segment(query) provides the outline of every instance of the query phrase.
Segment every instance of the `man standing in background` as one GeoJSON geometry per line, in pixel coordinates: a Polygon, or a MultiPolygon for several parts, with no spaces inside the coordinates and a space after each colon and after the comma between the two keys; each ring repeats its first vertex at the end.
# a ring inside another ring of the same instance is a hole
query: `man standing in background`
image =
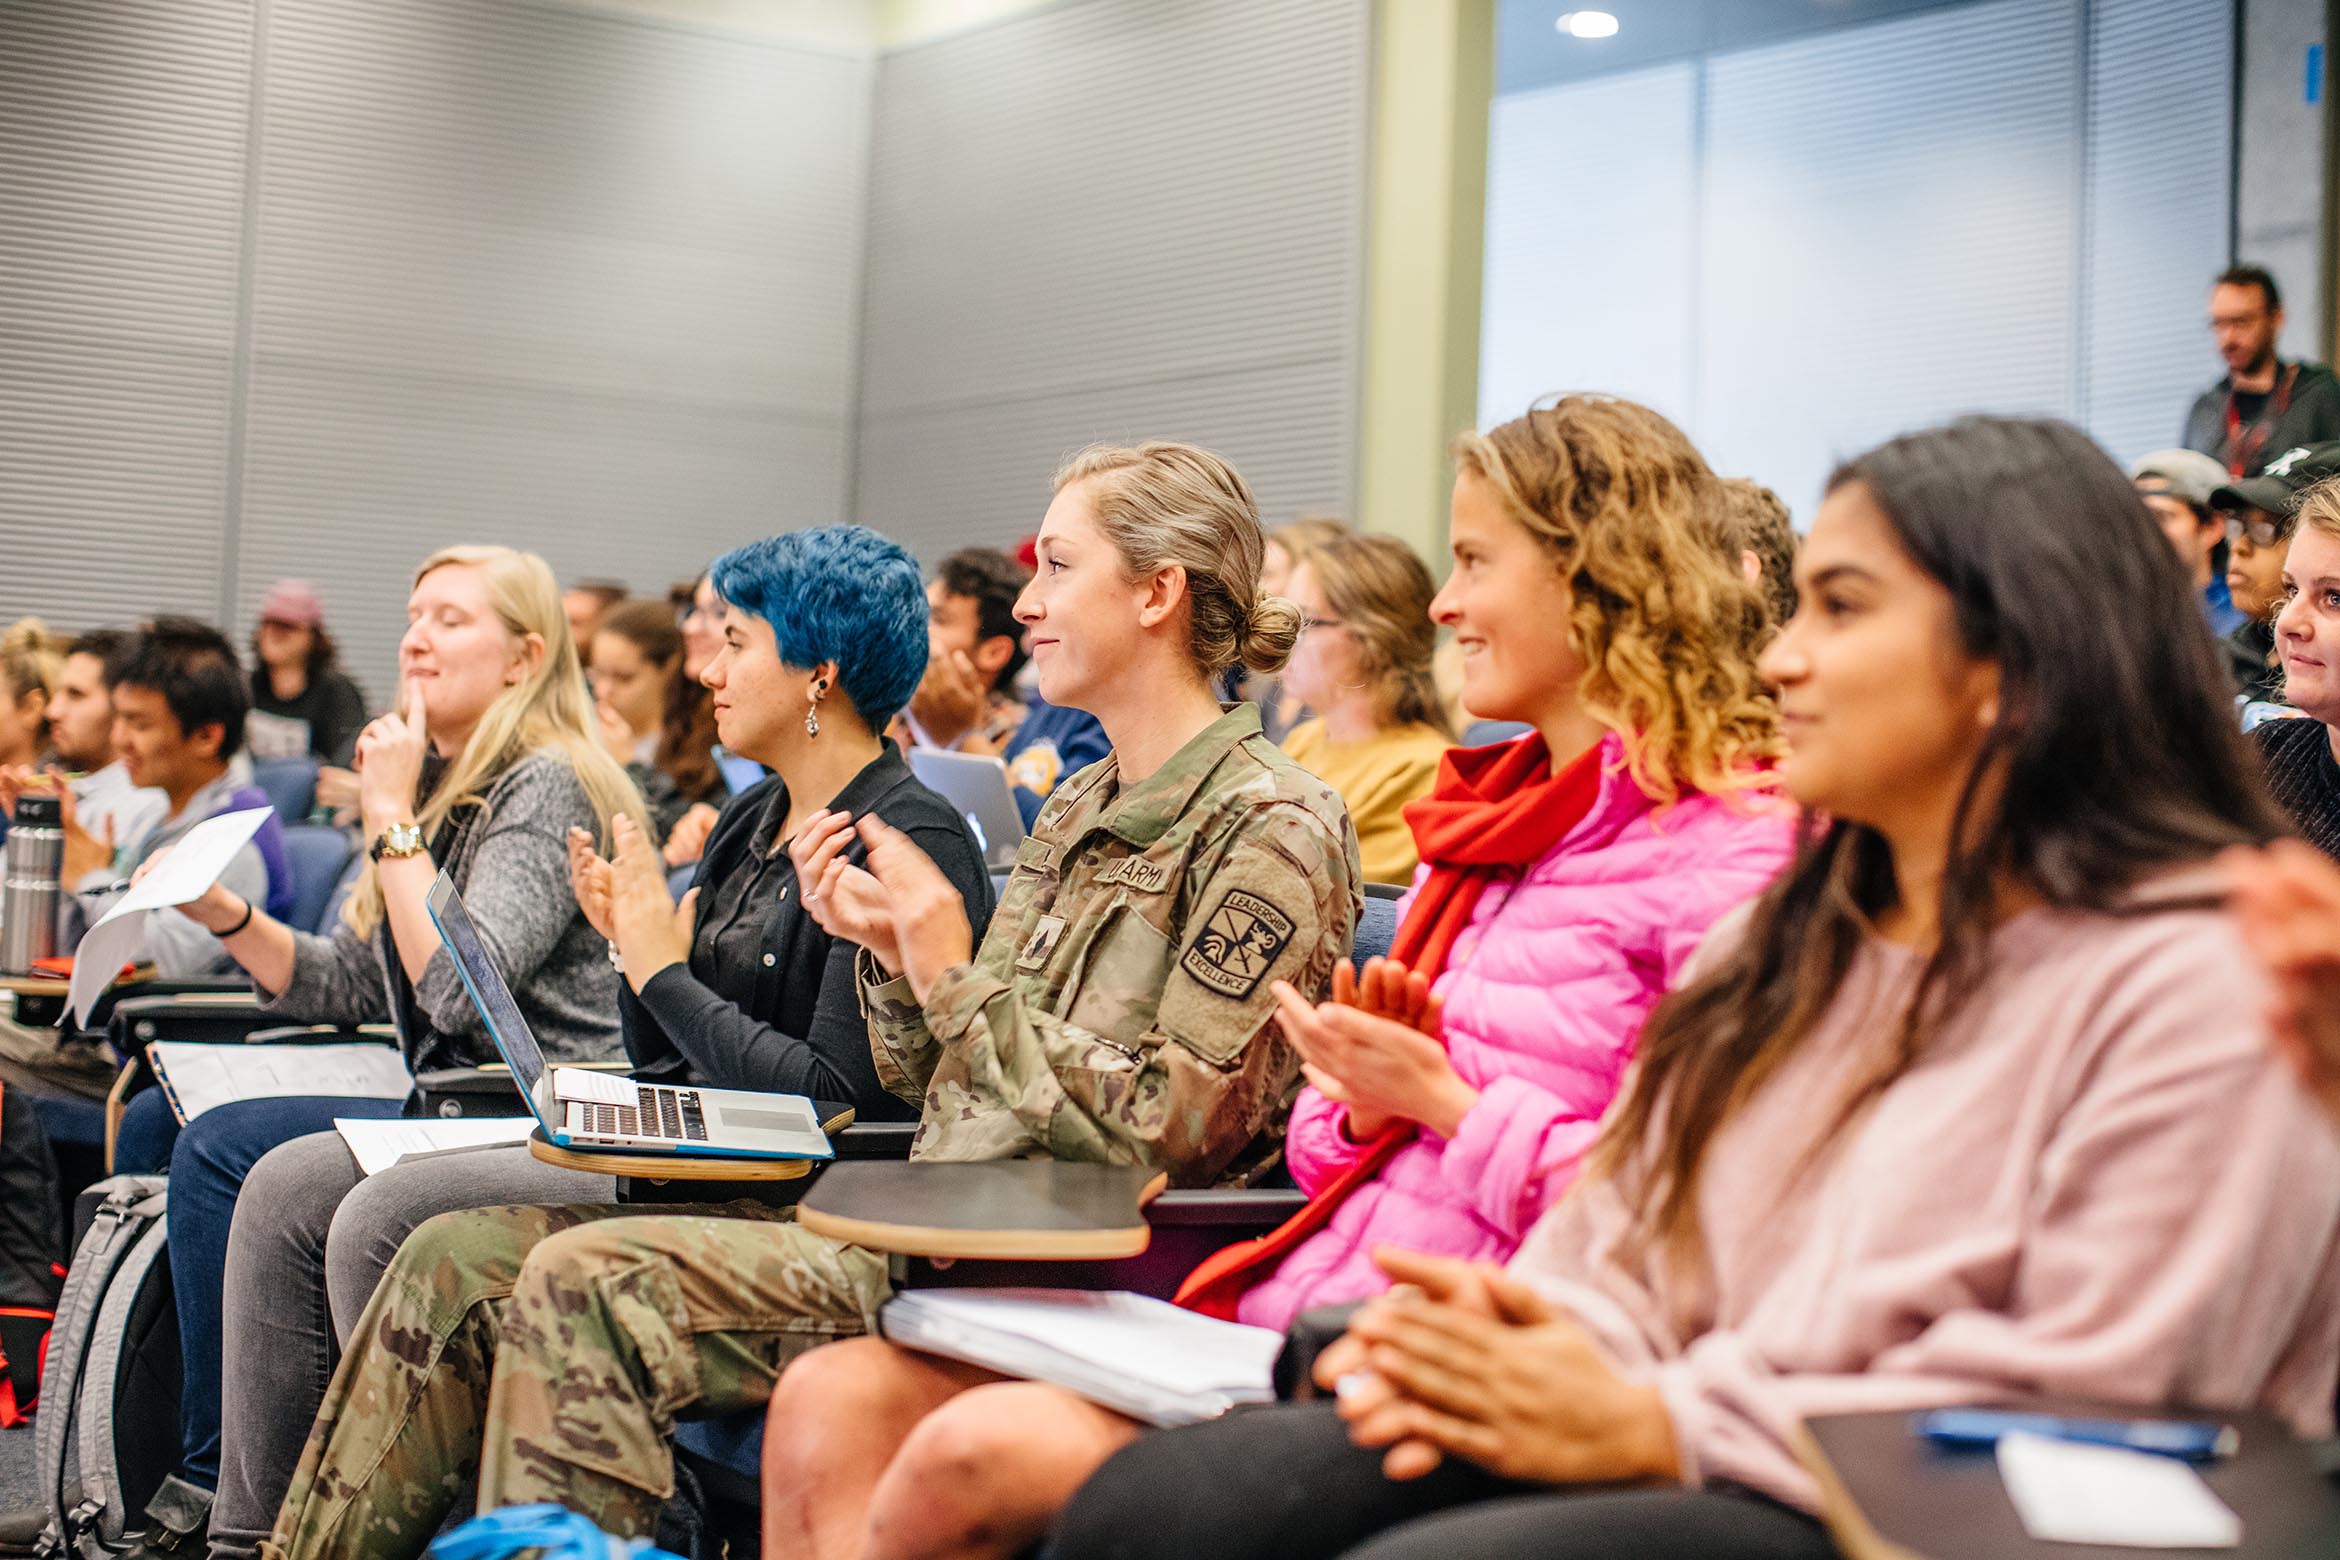
{"type": "Polygon", "coordinates": [[[2304,362],[2283,363],[2275,352],[2284,319],[2279,290],[2271,274],[2259,265],[2233,265],[2215,280],[2210,301],[2210,325],[2229,373],[2197,397],[2186,419],[2182,445],[2216,459],[2235,479],[2256,475],[2276,455],[2291,448],[2340,438],[2340,383],[2327,368],[2304,362]]]}

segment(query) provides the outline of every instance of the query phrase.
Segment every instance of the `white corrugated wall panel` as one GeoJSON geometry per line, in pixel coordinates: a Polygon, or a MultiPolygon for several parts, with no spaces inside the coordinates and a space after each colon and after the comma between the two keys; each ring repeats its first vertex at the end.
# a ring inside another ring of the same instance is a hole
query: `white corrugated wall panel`
{"type": "Polygon", "coordinates": [[[2177,442],[2191,397],[2221,373],[2204,321],[2209,280],[2226,263],[2231,202],[2233,16],[2228,0],[2092,0],[2088,122],[2088,244],[2082,275],[2084,291],[2083,413],[2090,431],[2124,462],[2177,442]]]}
{"type": "Polygon", "coordinates": [[[1807,517],[1832,464],[1891,434],[1971,411],[2071,414],[2074,372],[2074,276],[2080,241],[2079,12],[2072,0],[1996,0],[1712,58],[1706,116],[1698,438],[1717,469],[1758,475],[1807,517]]]}
{"type": "Polygon", "coordinates": [[[647,591],[692,572],[723,548],[773,531],[842,518],[846,507],[870,62],[801,47],[520,0],[270,0],[265,40],[252,315],[254,344],[237,597],[239,621],[281,572],[315,576],[368,686],[385,685],[411,567],[434,546],[459,539],[500,541],[541,550],[563,577],[614,576],[647,591]]]}
{"type": "Polygon", "coordinates": [[[1084,0],[891,54],[881,60],[872,139],[858,487],[858,516],[930,557],[957,544],[1004,540],[1037,524],[1055,458],[1095,438],[1210,434],[1251,478],[1270,516],[1346,505],[1351,495],[1363,232],[1370,7],[1366,0],[1180,0],[1084,0]]]}
{"type": "Polygon", "coordinates": [[[216,613],[224,546],[230,369],[238,261],[251,26],[249,0],[182,0],[94,5],[75,0],[11,0],[0,8],[0,622],[35,611],[63,629],[129,623],[158,611],[216,613]]]}

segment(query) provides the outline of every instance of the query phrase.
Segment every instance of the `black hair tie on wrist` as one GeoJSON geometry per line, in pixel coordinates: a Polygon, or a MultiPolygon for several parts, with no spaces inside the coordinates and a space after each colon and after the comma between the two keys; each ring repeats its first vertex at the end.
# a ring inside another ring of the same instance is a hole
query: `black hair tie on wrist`
{"type": "Polygon", "coordinates": [[[224,940],[238,934],[252,923],[255,911],[253,903],[247,899],[243,916],[234,926],[214,933],[215,938],[224,940]]]}

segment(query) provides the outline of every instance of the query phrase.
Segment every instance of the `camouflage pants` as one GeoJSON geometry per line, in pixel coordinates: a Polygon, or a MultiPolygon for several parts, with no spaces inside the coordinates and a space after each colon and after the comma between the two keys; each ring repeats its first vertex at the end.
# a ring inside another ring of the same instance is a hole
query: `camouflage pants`
{"type": "Polygon", "coordinates": [[[746,1203],[642,1215],[621,1207],[508,1207],[440,1215],[421,1225],[402,1247],[352,1334],[264,1553],[271,1560],[419,1556],[477,1471],[479,1511],[533,1501],[558,1501],[624,1536],[646,1535],[675,1483],[667,1439],[678,1413],[751,1407],[766,1401],[784,1363],[814,1345],[868,1331],[890,1286],[884,1257],[803,1231],[788,1211],[746,1203]]]}

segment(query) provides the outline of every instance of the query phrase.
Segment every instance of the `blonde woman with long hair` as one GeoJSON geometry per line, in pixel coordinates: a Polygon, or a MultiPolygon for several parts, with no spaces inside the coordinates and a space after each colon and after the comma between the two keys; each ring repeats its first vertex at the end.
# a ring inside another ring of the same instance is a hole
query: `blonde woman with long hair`
{"type": "MultiPolygon", "coordinates": [[[[619,1052],[617,972],[566,886],[568,830],[583,827],[605,842],[616,816],[647,826],[638,792],[595,738],[580,667],[551,570],[537,555],[497,546],[462,546],[434,552],[416,572],[399,652],[399,708],[370,722],[357,742],[362,838],[369,857],[341,918],[328,935],[297,931],[219,886],[184,908],[251,977],[264,1009],[290,1023],[395,1023],[410,1072],[486,1062],[496,1054],[430,919],[424,900],[439,870],[450,873],[547,1056],[558,1063],[609,1059],[619,1052]]],[[[159,1524],[182,1532],[201,1522],[221,1473],[221,1341],[226,1311],[267,1338],[242,1354],[323,1373],[332,1343],[323,1326],[322,1246],[335,1209],[362,1178],[332,1129],[334,1117],[399,1115],[402,1101],[300,1096],[236,1102],[205,1113],[173,1138],[159,1089],[134,1099],[117,1150],[117,1169],[171,1171],[170,1243],[183,1353],[180,1467],[153,1507],[159,1524]],[[315,1135],[302,1149],[302,1173],[243,1203],[243,1223],[263,1222],[261,1247],[295,1249],[314,1268],[314,1304],[238,1284],[226,1257],[242,1187],[264,1154],[315,1135]]],[[[590,1194],[607,1179],[533,1170],[522,1155],[482,1159],[464,1207],[484,1193],[502,1202],[590,1194]]],[[[237,1450],[272,1427],[236,1424],[237,1450]]]]}

